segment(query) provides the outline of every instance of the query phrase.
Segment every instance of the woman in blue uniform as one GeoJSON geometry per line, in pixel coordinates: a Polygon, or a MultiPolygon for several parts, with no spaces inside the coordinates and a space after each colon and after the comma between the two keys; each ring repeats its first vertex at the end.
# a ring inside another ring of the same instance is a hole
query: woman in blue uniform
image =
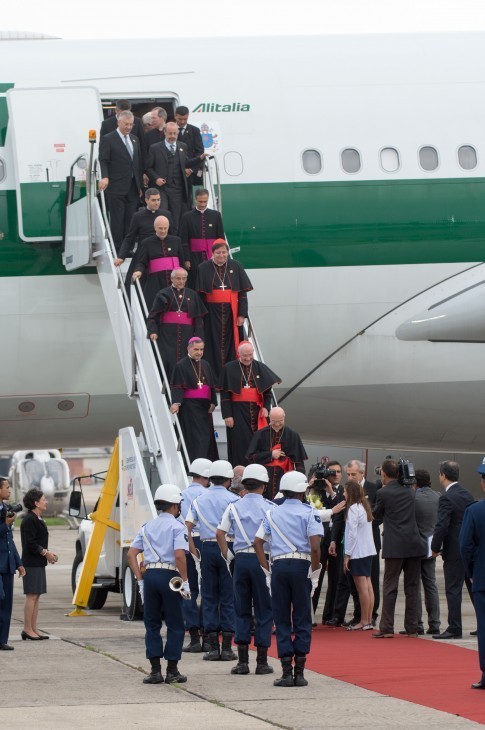
{"type": "Polygon", "coordinates": [[[181,656],[185,632],[181,593],[173,590],[170,585],[171,578],[180,576],[183,582],[181,590],[189,599],[190,592],[187,574],[185,551],[188,547],[187,529],[178,519],[181,511],[182,493],[177,486],[169,484],[159,485],[153,500],[159,516],[144,525],[137,534],[128,552],[128,562],[137,580],[144,608],[146,655],[151,665],[151,673],[142,680],[146,684],[153,684],[179,682],[187,682],[187,677],[181,675],[178,669],[178,662],[181,656]],[[143,579],[136,555],[144,552],[144,562],[146,570],[143,579]],[[163,613],[167,629],[167,639],[164,647],[161,635],[163,613]],[[167,672],[165,681],[161,673],[161,657],[167,659],[167,672]]]}
{"type": "Polygon", "coordinates": [[[268,512],[256,534],[254,545],[257,556],[271,586],[273,615],[276,632],[278,655],[281,661],[283,673],[281,678],[274,681],[274,686],[305,686],[309,683],[304,677],[306,657],[310,650],[312,626],[311,597],[317,586],[321,570],[320,557],[320,540],[323,535],[321,518],[309,504],[304,501],[308,485],[305,475],[295,471],[283,475],[280,484],[280,490],[285,498],[284,502],[268,512]],[[264,552],[264,542],[270,540],[272,573],[264,552]]]}

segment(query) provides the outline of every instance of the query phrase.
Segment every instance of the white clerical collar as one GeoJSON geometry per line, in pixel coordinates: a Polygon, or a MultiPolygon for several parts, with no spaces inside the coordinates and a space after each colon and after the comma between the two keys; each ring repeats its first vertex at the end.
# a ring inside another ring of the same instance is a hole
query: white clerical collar
{"type": "Polygon", "coordinates": [[[196,205],[196,208],[195,208],[198,212],[202,214],[203,213],[204,213],[209,209],[207,208],[203,209],[205,210],[200,210],[196,205]]]}

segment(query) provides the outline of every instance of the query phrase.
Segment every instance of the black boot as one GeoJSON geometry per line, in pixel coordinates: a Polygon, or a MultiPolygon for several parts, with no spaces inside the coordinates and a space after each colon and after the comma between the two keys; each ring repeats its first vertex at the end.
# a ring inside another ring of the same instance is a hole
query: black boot
{"type": "Polygon", "coordinates": [[[205,652],[209,652],[210,650],[210,644],[209,640],[208,635],[205,631],[203,631],[202,636],[202,651],[205,652]]]}
{"type": "Polygon", "coordinates": [[[156,657],[150,660],[151,666],[151,670],[150,674],[143,678],[143,684],[156,684],[163,683],[163,678],[161,674],[161,661],[159,657],[156,657]]]}
{"type": "Polygon", "coordinates": [[[204,660],[213,661],[219,661],[221,657],[220,652],[219,640],[219,636],[217,632],[212,632],[208,634],[208,638],[210,649],[203,657],[204,660]]]}
{"type": "Polygon", "coordinates": [[[299,656],[295,656],[294,679],[294,686],[308,686],[308,681],[304,677],[304,672],[306,660],[306,655],[299,656]]]}
{"type": "Polygon", "coordinates": [[[237,655],[232,649],[232,644],[233,632],[226,632],[222,631],[222,644],[221,653],[220,657],[221,661],[232,661],[237,659],[237,655]]]}
{"type": "Polygon", "coordinates": [[[282,657],[280,661],[281,661],[282,669],[283,673],[281,678],[277,679],[273,682],[274,686],[287,687],[294,686],[293,674],[292,669],[292,656],[288,657],[282,657]]]}
{"type": "Polygon", "coordinates": [[[200,633],[198,628],[194,627],[189,630],[190,634],[190,643],[182,649],[183,652],[198,653],[202,652],[201,640],[200,633]]]}
{"type": "Polygon", "coordinates": [[[255,674],[259,675],[263,675],[273,673],[273,668],[268,664],[267,659],[267,654],[268,650],[267,647],[257,646],[257,664],[255,674]]]}
{"type": "Polygon", "coordinates": [[[249,666],[249,661],[248,644],[238,644],[238,662],[236,666],[231,669],[231,674],[238,675],[246,675],[250,673],[249,666]]]}
{"type": "Polygon", "coordinates": [[[178,669],[178,662],[175,660],[167,660],[167,672],[165,680],[165,683],[170,684],[176,682],[180,683],[184,683],[187,681],[187,677],[181,674],[178,669]]]}

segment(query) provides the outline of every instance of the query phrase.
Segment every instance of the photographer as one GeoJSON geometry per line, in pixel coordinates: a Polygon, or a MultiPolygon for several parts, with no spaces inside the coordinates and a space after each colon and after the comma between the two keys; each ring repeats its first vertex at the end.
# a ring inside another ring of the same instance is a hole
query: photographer
{"type": "Polygon", "coordinates": [[[10,496],[10,485],[6,477],[0,476],[0,650],[8,651],[15,648],[7,644],[11,618],[13,599],[13,579],[16,569],[20,577],[26,574],[13,539],[12,526],[18,514],[6,503],[10,496]]]}

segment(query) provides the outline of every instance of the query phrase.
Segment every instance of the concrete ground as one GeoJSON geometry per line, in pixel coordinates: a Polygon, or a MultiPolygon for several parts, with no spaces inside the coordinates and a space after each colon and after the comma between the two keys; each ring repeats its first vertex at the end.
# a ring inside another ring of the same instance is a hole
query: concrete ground
{"type": "MultiPolygon", "coordinates": [[[[76,533],[65,528],[50,527],[50,545],[59,555],[59,563],[48,567],[48,593],[41,598],[39,626],[52,635],[49,641],[37,642],[21,641],[23,599],[21,582],[17,578],[10,641],[16,651],[2,654],[0,706],[4,708],[2,726],[11,730],[34,727],[38,730],[110,728],[161,728],[179,726],[208,730],[225,727],[236,730],[262,730],[266,728],[294,728],[300,730],[339,728],[439,727],[444,730],[477,727],[476,723],[452,715],[386,696],[308,671],[308,688],[273,688],[273,676],[230,676],[231,663],[203,661],[201,655],[184,654],[180,669],[189,676],[187,684],[174,687],[164,685],[144,686],[141,681],[149,668],[144,653],[144,630],[142,622],[120,622],[121,598],[111,593],[104,608],[86,617],[69,618],[64,615],[72,609],[70,581],[76,533]]],[[[464,647],[476,648],[476,640],[468,632],[475,627],[471,605],[464,599],[464,647]]],[[[402,626],[402,599],[400,595],[396,630],[402,626]]],[[[277,673],[280,663],[271,659],[277,673]]],[[[474,682],[479,676],[477,660],[477,674],[469,679],[474,682]]],[[[440,593],[444,582],[440,573],[440,593]]]]}

